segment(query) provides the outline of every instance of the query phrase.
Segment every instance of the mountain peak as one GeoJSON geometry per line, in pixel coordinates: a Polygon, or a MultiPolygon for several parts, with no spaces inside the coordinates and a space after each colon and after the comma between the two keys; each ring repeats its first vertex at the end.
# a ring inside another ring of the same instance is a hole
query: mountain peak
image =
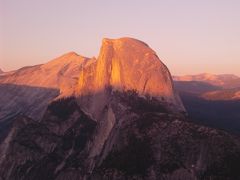
{"type": "Polygon", "coordinates": [[[53,69],[57,70],[56,69],[57,67],[62,68],[65,66],[70,64],[81,65],[84,60],[89,59],[89,58],[79,55],[75,52],[69,52],[65,54],[64,54],[61,56],[54,59],[43,65],[42,64],[42,68],[53,69]]]}
{"type": "Polygon", "coordinates": [[[106,81],[101,85],[105,86],[106,84],[119,89],[125,90],[129,89],[133,89],[137,90],[141,94],[148,94],[156,96],[161,94],[161,96],[163,92],[167,94],[169,90],[163,90],[163,84],[168,83],[171,87],[169,76],[169,72],[165,65],[159,59],[156,54],[148,45],[141,41],[131,38],[108,39],[104,38],[103,42],[99,56],[97,65],[96,70],[98,72],[96,78],[96,82],[101,82],[106,81]],[[150,83],[153,77],[159,80],[155,85],[150,83]],[[159,89],[154,91],[154,88],[159,89]],[[159,94],[159,90],[161,93],[159,94]]]}
{"type": "Polygon", "coordinates": [[[65,60],[69,60],[70,58],[70,60],[77,59],[89,59],[89,58],[82,55],[80,55],[77,53],[73,51],[69,51],[71,52],[68,52],[64,54],[59,57],[55,58],[56,59],[60,60],[59,61],[63,60],[61,61],[65,60]]]}
{"type": "Polygon", "coordinates": [[[66,53],[62,56],[79,56],[76,52],[72,51],[66,53]]]}
{"type": "Polygon", "coordinates": [[[105,52],[110,50],[111,49],[115,51],[123,52],[126,54],[130,54],[132,50],[134,50],[134,54],[139,54],[143,55],[148,53],[155,54],[156,54],[147,44],[139,40],[132,38],[126,37],[122,37],[124,38],[114,39],[104,38],[102,41],[101,52],[100,50],[100,55],[105,52]]]}
{"type": "Polygon", "coordinates": [[[114,43],[115,45],[118,44],[133,44],[131,45],[135,44],[142,45],[148,47],[149,47],[146,43],[137,39],[128,37],[121,37],[123,38],[113,39],[107,38],[103,38],[102,42],[103,46],[105,44],[114,43]]]}
{"type": "Polygon", "coordinates": [[[123,91],[134,90],[139,94],[144,96],[147,95],[154,97],[160,100],[164,99],[165,101],[182,110],[184,109],[178,96],[175,92],[170,74],[167,68],[160,60],[154,51],[146,44],[141,41],[131,38],[110,39],[104,38],[102,44],[100,53],[96,62],[90,66],[85,68],[81,74],[79,79],[78,94],[80,96],[85,96],[91,94],[105,93],[107,88],[110,88],[117,91],[123,91]]]}

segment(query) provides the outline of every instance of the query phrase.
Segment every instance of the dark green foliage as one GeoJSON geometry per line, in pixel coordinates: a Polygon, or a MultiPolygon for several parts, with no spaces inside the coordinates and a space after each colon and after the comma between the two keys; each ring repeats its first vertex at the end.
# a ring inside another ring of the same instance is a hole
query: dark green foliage
{"type": "Polygon", "coordinates": [[[87,141],[91,139],[91,135],[92,135],[94,131],[96,126],[96,122],[91,119],[84,114],[82,114],[78,121],[78,126],[79,128],[74,131],[76,131],[75,140],[75,144],[74,149],[77,150],[81,151],[85,146],[87,141]]]}
{"type": "Polygon", "coordinates": [[[57,101],[52,102],[48,107],[48,108],[52,113],[54,115],[58,117],[58,118],[63,120],[68,118],[76,109],[77,107],[78,109],[78,106],[76,102],[73,97],[68,97],[70,98],[61,99],[57,101]]]}
{"type": "Polygon", "coordinates": [[[48,129],[45,126],[45,125],[33,121],[20,130],[17,135],[14,142],[31,150],[32,151],[39,152],[39,153],[43,152],[43,150],[38,144],[36,141],[37,136],[42,138],[40,139],[44,139],[44,137],[48,137],[49,139],[49,141],[51,141],[55,142],[57,139],[57,138],[54,134],[50,133],[48,129]],[[49,136],[50,137],[52,138],[50,140],[49,136]]]}
{"type": "Polygon", "coordinates": [[[142,116],[138,118],[138,120],[136,122],[137,127],[141,132],[146,131],[159,121],[159,116],[156,115],[152,113],[144,113],[146,114],[142,114],[142,116]]]}
{"type": "Polygon", "coordinates": [[[128,145],[124,147],[120,150],[111,152],[104,161],[102,166],[105,168],[114,168],[119,170],[123,172],[127,175],[142,174],[144,175],[151,164],[153,160],[151,149],[149,147],[150,145],[148,140],[146,139],[139,139],[133,136],[129,137],[129,141],[128,145]]]}
{"type": "Polygon", "coordinates": [[[26,180],[45,180],[50,180],[54,179],[54,173],[56,166],[60,161],[60,159],[57,159],[55,155],[54,154],[50,154],[50,155],[44,158],[39,162],[34,164],[36,166],[32,166],[32,167],[28,173],[28,176],[24,176],[26,180]]]}
{"type": "Polygon", "coordinates": [[[148,95],[145,96],[147,97],[140,97],[136,90],[129,90],[128,91],[122,92],[115,92],[117,96],[121,99],[122,102],[126,103],[130,107],[133,112],[139,113],[144,112],[144,113],[149,112],[168,112],[168,111],[165,104],[162,102],[153,97],[151,97],[148,95]]]}
{"type": "Polygon", "coordinates": [[[235,180],[236,179],[240,179],[240,174],[239,170],[240,164],[240,154],[238,148],[240,147],[235,145],[237,144],[232,143],[229,138],[223,136],[219,138],[216,138],[215,142],[213,142],[214,148],[213,146],[209,153],[213,156],[216,157],[210,161],[204,174],[200,177],[204,178],[209,177],[216,177],[215,179],[217,179],[217,177],[220,177],[223,179],[227,179],[230,177],[235,180]]]}

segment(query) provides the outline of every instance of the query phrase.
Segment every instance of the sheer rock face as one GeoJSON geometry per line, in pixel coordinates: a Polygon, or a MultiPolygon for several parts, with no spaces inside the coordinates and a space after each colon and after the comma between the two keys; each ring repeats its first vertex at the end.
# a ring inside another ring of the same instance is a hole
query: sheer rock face
{"type": "Polygon", "coordinates": [[[108,104],[109,95],[112,91],[124,91],[133,90],[137,91],[140,95],[154,97],[160,101],[164,101],[176,111],[184,111],[184,108],[178,96],[173,87],[171,76],[167,68],[159,59],[154,51],[147,45],[141,41],[129,38],[123,38],[119,39],[103,39],[102,45],[99,56],[96,62],[84,67],[79,79],[79,82],[76,93],[80,98],[80,104],[95,117],[99,117],[99,112],[95,109],[99,109],[99,106],[104,106],[108,104]],[[90,96],[94,93],[94,97],[90,96]]]}

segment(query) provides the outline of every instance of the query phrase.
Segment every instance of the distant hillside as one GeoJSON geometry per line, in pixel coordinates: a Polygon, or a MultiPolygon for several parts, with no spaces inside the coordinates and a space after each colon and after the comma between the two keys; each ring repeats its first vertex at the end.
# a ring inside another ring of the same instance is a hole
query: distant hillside
{"type": "Polygon", "coordinates": [[[240,77],[237,76],[232,74],[222,74],[218,75],[206,73],[202,73],[204,74],[191,75],[177,76],[173,76],[173,79],[176,81],[196,81],[205,82],[215,86],[219,86],[227,89],[232,88],[240,87],[240,77]]]}
{"type": "Polygon", "coordinates": [[[235,88],[237,89],[229,89],[219,90],[215,91],[207,92],[203,94],[202,95],[203,98],[209,100],[240,100],[240,88],[235,88]]]}
{"type": "Polygon", "coordinates": [[[178,90],[191,93],[196,94],[200,94],[205,93],[211,91],[221,90],[223,88],[218,86],[217,86],[209,84],[209,83],[198,81],[174,81],[175,85],[175,86],[178,90]]]}

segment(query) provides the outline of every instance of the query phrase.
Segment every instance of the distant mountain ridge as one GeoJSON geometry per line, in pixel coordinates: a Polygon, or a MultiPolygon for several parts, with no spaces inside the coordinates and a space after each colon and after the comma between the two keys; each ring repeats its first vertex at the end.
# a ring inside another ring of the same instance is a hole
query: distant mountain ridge
{"type": "Polygon", "coordinates": [[[239,98],[240,82],[240,77],[237,76],[232,74],[223,74],[217,75],[206,73],[202,73],[204,74],[195,75],[177,76],[173,76],[173,78],[175,82],[175,86],[176,86],[178,90],[185,92],[196,94],[198,94],[202,97],[209,100],[238,100],[239,98]]]}
{"type": "Polygon", "coordinates": [[[199,81],[208,83],[212,85],[219,86],[227,89],[231,88],[235,88],[240,87],[240,77],[237,76],[233,74],[219,74],[219,75],[207,73],[201,73],[203,74],[191,75],[177,76],[173,76],[173,80],[176,81],[199,81]]]}
{"type": "Polygon", "coordinates": [[[240,100],[240,88],[235,88],[233,89],[229,89],[213,91],[207,92],[201,95],[204,99],[211,100],[240,100]]]}

